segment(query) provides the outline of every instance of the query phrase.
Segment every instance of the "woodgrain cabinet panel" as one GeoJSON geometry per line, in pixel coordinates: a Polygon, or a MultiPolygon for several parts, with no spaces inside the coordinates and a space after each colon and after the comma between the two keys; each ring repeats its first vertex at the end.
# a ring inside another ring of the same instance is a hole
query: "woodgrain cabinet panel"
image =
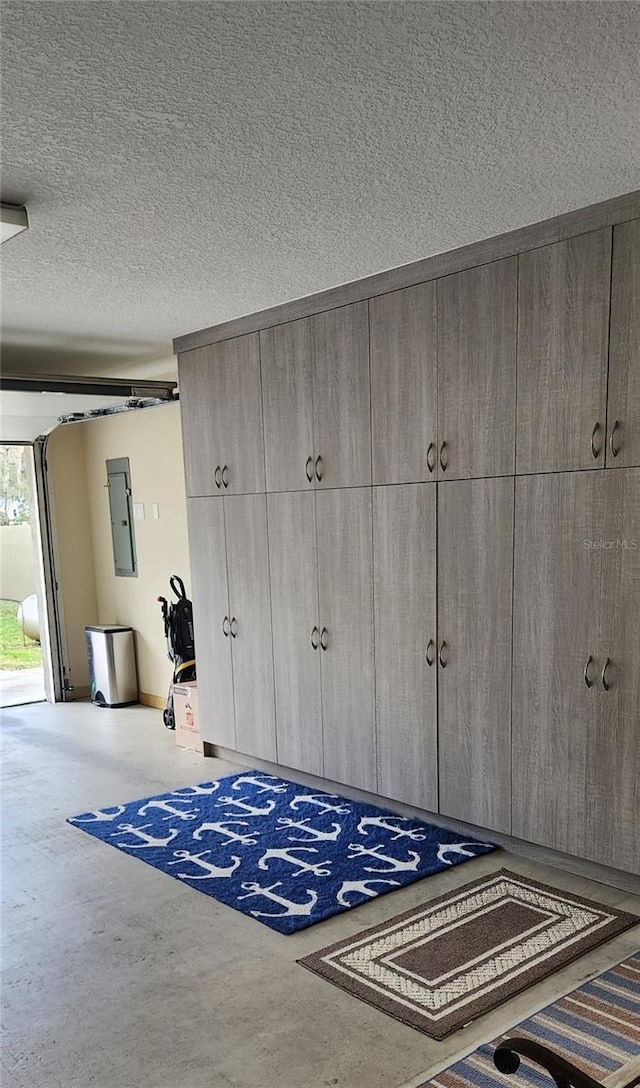
{"type": "Polygon", "coordinates": [[[517,284],[517,258],[509,258],[441,279],[437,283],[438,307],[438,474],[441,479],[497,476],[512,474],[515,469],[517,284]],[[447,445],[440,451],[443,441],[447,445]]]}
{"type": "Polygon", "coordinates": [[[229,496],[224,499],[227,548],[227,555],[236,727],[236,746],[238,751],[268,760],[276,760],[276,741],[270,591],[266,504],[266,495],[229,496]]]}
{"type": "Polygon", "coordinates": [[[188,352],[179,357],[180,398],[187,495],[194,496],[251,493],[265,491],[263,427],[258,334],[251,334],[188,352]]]}
{"type": "Polygon", "coordinates": [[[312,362],[313,344],[312,319],[304,319],[264,330],[260,334],[260,341],[265,441],[266,477],[268,491],[293,491],[313,488],[315,484],[314,465],[316,453],[314,444],[312,362]]]}
{"type": "Polygon", "coordinates": [[[640,466],[640,219],[616,225],[613,232],[613,257],[608,391],[608,441],[606,451],[607,468],[640,466]]]}
{"type": "Polygon", "coordinates": [[[513,778],[512,832],[515,836],[573,853],[583,832],[576,825],[583,820],[593,799],[587,793],[589,757],[599,713],[600,628],[599,607],[604,552],[595,544],[605,536],[603,482],[607,474],[594,471],[540,475],[516,479],[512,736],[513,740],[512,772],[513,778]]]}
{"type": "Polygon", "coordinates": [[[315,496],[304,492],[270,494],[267,499],[271,582],[276,718],[278,762],[317,775],[323,775],[322,712],[319,636],[317,630],[312,641],[313,628],[319,626],[319,616],[316,547],[315,496]]]}
{"type": "Polygon", "coordinates": [[[436,620],[436,484],[413,484],[401,486],[376,487],[373,492],[373,524],[376,696],[376,723],[378,770],[378,792],[388,797],[433,811],[438,811],[436,620]]]}
{"type": "Polygon", "coordinates": [[[437,435],[436,419],[437,409],[436,285],[434,281],[370,299],[372,452],[374,484],[390,484],[435,479],[437,435]]]}
{"type": "Polygon", "coordinates": [[[316,492],[319,601],[320,624],[325,630],[323,640],[328,649],[321,652],[323,716],[324,773],[327,778],[371,791],[376,790],[376,761],[373,639],[372,520],[372,489],[357,488],[316,492]]]}
{"type": "Polygon", "coordinates": [[[606,418],[607,357],[611,258],[611,229],[603,229],[519,255],[517,401],[517,443],[516,472],[530,473],[603,467],[606,418]]]}
{"type": "Polygon", "coordinates": [[[438,739],[440,786],[440,813],[508,834],[511,829],[511,713],[512,585],[514,479],[505,477],[481,480],[455,481],[438,484],[438,739]]]}
{"type": "Polygon", "coordinates": [[[224,503],[210,498],[192,498],[187,500],[187,509],[199,701],[202,739],[210,743],[235,748],[236,744],[231,645],[225,618],[229,617],[224,510],[224,503]]]}

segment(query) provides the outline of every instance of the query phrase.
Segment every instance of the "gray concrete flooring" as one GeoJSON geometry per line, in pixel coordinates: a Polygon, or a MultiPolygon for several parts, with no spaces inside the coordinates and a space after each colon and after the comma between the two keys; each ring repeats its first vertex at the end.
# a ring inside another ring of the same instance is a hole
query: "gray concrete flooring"
{"type": "Polygon", "coordinates": [[[1,735],[3,752],[3,838],[2,997],[4,1032],[3,1088],[400,1088],[408,1088],[639,947],[640,927],[625,934],[439,1044],[353,998],[295,964],[297,958],[504,865],[564,888],[640,913],[640,897],[499,852],[403,889],[286,938],[66,824],[66,816],[234,772],[238,766],[177,749],[173,735],[162,728],[160,712],[141,707],[112,711],[79,703],[22,707],[2,712],[1,735]]]}
{"type": "Polygon", "coordinates": [[[43,701],[45,697],[44,671],[42,666],[30,669],[12,670],[0,670],[0,707],[3,708],[43,701]]]}

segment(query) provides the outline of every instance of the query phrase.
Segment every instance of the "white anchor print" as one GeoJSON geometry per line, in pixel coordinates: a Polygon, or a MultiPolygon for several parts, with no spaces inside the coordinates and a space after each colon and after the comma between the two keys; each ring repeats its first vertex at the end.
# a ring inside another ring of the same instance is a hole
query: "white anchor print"
{"type": "Polygon", "coordinates": [[[279,817],[277,822],[281,830],[293,828],[297,828],[308,834],[309,838],[304,838],[289,836],[287,841],[294,842],[308,842],[312,840],[335,841],[340,834],[342,829],[340,825],[333,822],[331,826],[333,830],[329,832],[320,830],[309,826],[309,817],[298,821],[285,817],[279,817]]]}
{"type": "Polygon", "coordinates": [[[368,848],[361,844],[349,844],[349,850],[354,851],[347,856],[351,859],[357,857],[368,856],[391,863],[388,868],[363,867],[365,872],[382,872],[417,871],[420,860],[420,855],[414,851],[408,851],[410,860],[402,861],[381,853],[384,847],[382,843],[372,848],[368,848]]]}
{"type": "MultiPolygon", "coordinates": [[[[144,816],[148,814],[149,810],[156,809],[169,813],[168,816],[163,817],[163,821],[175,818],[182,820],[192,820],[198,818],[199,814],[198,810],[190,810],[186,811],[175,808],[168,800],[151,800],[137,810],[139,815],[144,816]]],[[[175,803],[187,804],[191,803],[186,798],[181,800],[177,798],[175,803]]]]}
{"type": "Polygon", "coordinates": [[[102,810],[94,810],[86,814],[84,814],[90,818],[86,819],[81,817],[74,817],[72,822],[79,823],[109,822],[119,817],[125,810],[126,806],[114,806],[114,810],[110,813],[108,809],[102,810]]]}
{"type": "Polygon", "coordinates": [[[446,859],[445,855],[450,854],[454,854],[472,857],[476,856],[473,851],[464,849],[465,846],[487,846],[488,844],[473,842],[466,842],[457,844],[439,844],[439,848],[437,854],[437,859],[446,865],[451,865],[452,861],[446,859]]]}
{"type": "Polygon", "coordinates": [[[317,854],[318,852],[315,848],[302,846],[282,849],[269,849],[258,861],[258,867],[263,870],[269,870],[268,861],[273,858],[279,859],[298,867],[296,871],[290,874],[293,878],[305,872],[310,872],[318,876],[331,876],[331,868],[325,868],[321,866],[330,866],[332,861],[328,859],[321,862],[311,863],[295,856],[298,853],[306,853],[317,854]]]}
{"type": "MultiPolygon", "coordinates": [[[[198,854],[192,854],[186,850],[177,850],[172,854],[175,858],[192,863],[207,871],[205,875],[196,875],[180,872],[176,874],[180,879],[199,880],[204,880],[218,878],[230,877],[241,864],[241,859],[235,855],[231,857],[232,864],[227,867],[220,867],[203,860],[205,854],[209,854],[211,850],[206,850],[198,854]]],[[[173,861],[168,863],[169,867],[179,864],[179,861],[173,861]]]]}
{"type": "Polygon", "coordinates": [[[160,839],[152,835],[145,834],[145,829],[153,826],[152,824],[144,825],[140,827],[136,827],[131,824],[118,825],[118,832],[113,833],[110,837],[118,837],[118,833],[125,833],[130,834],[142,840],[143,844],[139,846],[122,842],[118,842],[116,846],[128,849],[141,849],[153,847],[163,847],[168,845],[179,833],[179,829],[169,829],[168,837],[160,839]]]}
{"type": "Polygon", "coordinates": [[[249,911],[255,917],[282,917],[295,915],[302,916],[310,915],[317,901],[317,893],[311,889],[305,889],[310,898],[304,903],[297,903],[287,899],[275,893],[274,889],[281,887],[283,883],[277,882],[270,886],[262,888],[257,882],[244,882],[241,886],[248,894],[238,897],[238,901],[244,900],[257,895],[261,895],[285,907],[284,911],[275,913],[271,912],[249,911]]]}
{"type": "MultiPolygon", "coordinates": [[[[225,822],[205,822],[193,831],[193,838],[199,841],[205,832],[212,831],[225,837],[231,842],[231,841],[240,843],[244,845],[254,845],[258,842],[259,833],[255,832],[256,838],[249,835],[235,832],[230,829],[231,825],[242,827],[249,827],[248,821],[238,820],[230,820],[225,822]]],[[[222,845],[229,845],[228,842],[222,845]]]]}
{"type": "Polygon", "coordinates": [[[180,796],[189,797],[199,795],[210,795],[217,791],[220,786],[220,782],[216,781],[185,787],[172,791],[172,796],[180,796]]]}
{"type": "MultiPolygon", "coordinates": [[[[261,808],[245,803],[251,799],[247,797],[236,799],[230,796],[225,796],[217,798],[217,803],[220,807],[223,805],[232,805],[236,808],[240,809],[243,815],[258,816],[269,815],[276,806],[276,802],[272,799],[265,801],[266,807],[261,808]]],[[[223,815],[232,816],[236,814],[224,812],[223,815]]]]}
{"type": "Polygon", "coordinates": [[[349,814],[351,810],[350,806],[345,804],[333,805],[322,799],[328,797],[338,801],[339,799],[336,795],[318,794],[306,794],[304,795],[298,795],[290,802],[289,806],[293,811],[297,811],[301,804],[310,804],[319,808],[321,812],[334,812],[342,815],[349,814]]]}
{"type": "Polygon", "coordinates": [[[262,792],[286,793],[289,786],[274,776],[265,775],[260,778],[248,775],[238,777],[231,786],[232,790],[236,790],[241,789],[244,783],[247,783],[254,786],[262,792]],[[275,781],[276,785],[270,783],[275,781]],[[264,781],[268,779],[271,781],[264,781]]]}
{"type": "Polygon", "coordinates": [[[395,833],[390,841],[395,841],[401,838],[408,838],[412,841],[425,841],[427,836],[423,831],[417,828],[413,828],[405,829],[394,825],[391,821],[394,820],[403,823],[410,823],[411,821],[404,817],[388,815],[380,817],[363,817],[359,822],[357,830],[361,835],[367,835],[369,827],[381,828],[395,833]]]}
{"type": "Polygon", "coordinates": [[[379,879],[371,879],[373,880],[353,881],[344,881],[339,890],[336,897],[337,902],[343,905],[347,906],[351,905],[347,898],[350,893],[355,892],[371,897],[376,897],[379,893],[369,886],[376,884],[381,884],[399,886],[399,882],[391,880],[379,879]]]}

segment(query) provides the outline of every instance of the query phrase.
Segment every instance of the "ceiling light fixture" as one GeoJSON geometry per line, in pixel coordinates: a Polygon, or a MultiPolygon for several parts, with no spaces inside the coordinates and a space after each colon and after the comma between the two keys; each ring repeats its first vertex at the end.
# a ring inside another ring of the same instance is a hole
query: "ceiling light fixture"
{"type": "Polygon", "coordinates": [[[26,209],[24,206],[13,205],[2,202],[0,206],[1,234],[1,242],[3,243],[24,230],[28,229],[28,219],[26,209]]]}

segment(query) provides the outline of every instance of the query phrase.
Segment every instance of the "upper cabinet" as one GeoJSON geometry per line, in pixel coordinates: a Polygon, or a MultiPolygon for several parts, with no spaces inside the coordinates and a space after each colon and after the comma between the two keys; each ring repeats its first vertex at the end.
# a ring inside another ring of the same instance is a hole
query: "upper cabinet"
{"type": "Polygon", "coordinates": [[[265,492],[264,456],[259,345],[258,334],[250,334],[183,353],[179,358],[179,382],[187,496],[199,496],[265,492]]]}
{"type": "Polygon", "coordinates": [[[640,219],[616,225],[613,232],[613,256],[610,335],[606,466],[611,467],[640,466],[640,219]]]}
{"type": "Polygon", "coordinates": [[[262,331],[260,335],[265,431],[267,491],[278,491],[367,485],[371,483],[368,303],[362,302],[262,331]]]}
{"type": "Polygon", "coordinates": [[[437,431],[436,418],[437,402],[436,282],[426,283],[370,299],[371,373],[372,466],[374,484],[407,483],[435,478],[437,431]]]}
{"type": "Polygon", "coordinates": [[[605,458],[608,332],[611,265],[611,228],[607,228],[523,253],[519,257],[517,401],[517,439],[516,470],[519,474],[604,467],[605,458]]]}
{"type": "Polygon", "coordinates": [[[438,316],[438,447],[437,470],[440,479],[458,479],[507,475],[515,471],[517,275],[516,257],[491,263],[437,280],[438,316]]]}

